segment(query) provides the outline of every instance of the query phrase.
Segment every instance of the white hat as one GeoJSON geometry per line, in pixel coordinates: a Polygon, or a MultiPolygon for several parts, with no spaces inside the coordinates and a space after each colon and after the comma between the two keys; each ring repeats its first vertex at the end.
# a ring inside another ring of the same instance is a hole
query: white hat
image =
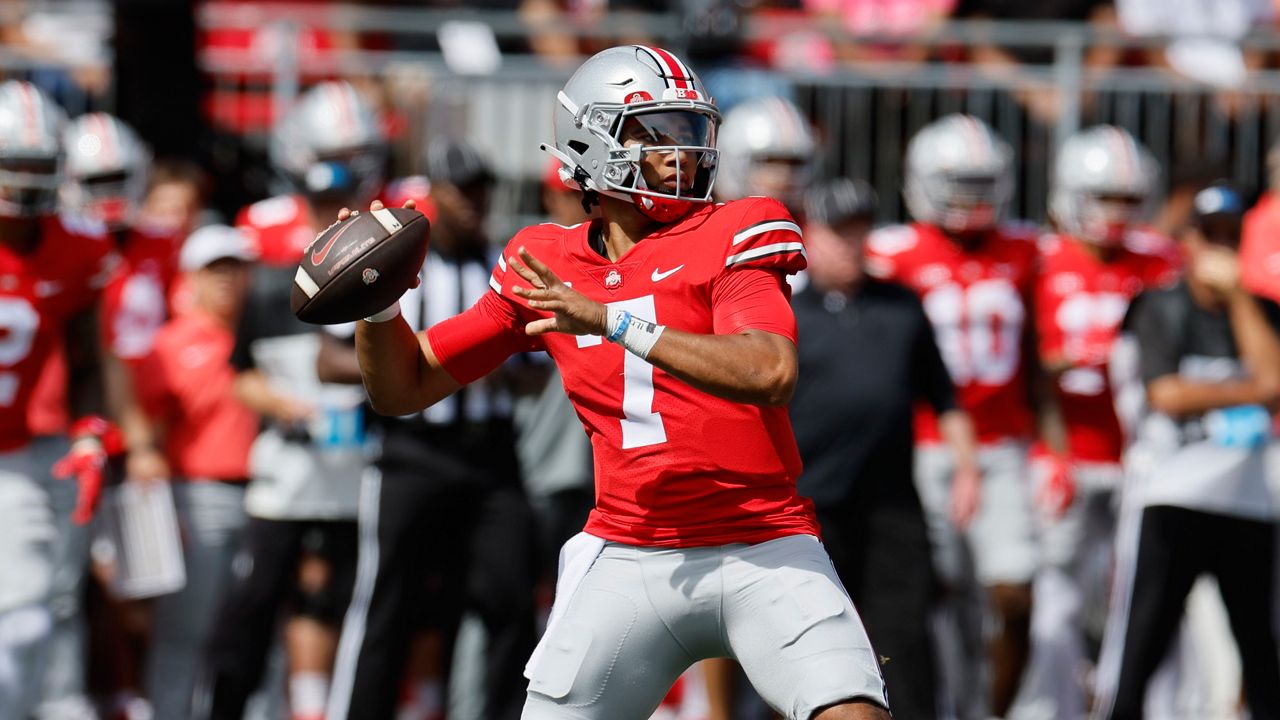
{"type": "Polygon", "coordinates": [[[258,256],[256,250],[246,236],[235,228],[217,224],[202,226],[189,236],[182,247],[179,258],[179,266],[182,271],[189,272],[204,268],[218,259],[230,258],[246,261],[256,260],[258,256]]]}

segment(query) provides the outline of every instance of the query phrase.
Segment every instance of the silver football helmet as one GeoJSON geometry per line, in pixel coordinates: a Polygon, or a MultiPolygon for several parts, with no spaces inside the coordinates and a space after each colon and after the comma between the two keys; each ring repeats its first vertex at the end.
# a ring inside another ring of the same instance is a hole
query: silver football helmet
{"type": "Polygon", "coordinates": [[[62,109],[32,83],[11,80],[0,83],[0,215],[11,217],[30,217],[54,213],[57,207],[59,187],[63,178],[64,157],[61,133],[66,119],[62,109]]]}
{"type": "Polygon", "coordinates": [[[289,182],[295,191],[300,192],[313,202],[339,202],[351,204],[363,204],[374,197],[383,180],[383,169],[387,141],[375,108],[350,84],[338,81],[320,83],[303,94],[273,129],[269,150],[272,164],[289,182]]]}
{"type": "Polygon", "coordinates": [[[1144,218],[1153,200],[1158,169],[1155,159],[1128,131],[1112,125],[1100,125],[1077,132],[1066,139],[1056,157],[1049,202],[1051,216],[1061,230],[1084,241],[1106,245],[1122,244],[1129,228],[1144,218]]]}
{"type": "Polygon", "coordinates": [[[660,222],[672,222],[686,214],[694,204],[710,202],[717,169],[716,134],[721,115],[698,77],[679,58],[661,48],[631,45],[606,49],[587,60],[573,75],[558,94],[554,118],[555,148],[545,145],[541,147],[561,161],[563,179],[581,189],[633,202],[641,212],[660,222]],[[662,157],[663,176],[658,184],[645,180],[641,164],[654,153],[662,157]]]}
{"type": "Polygon", "coordinates": [[[96,112],[82,115],[71,122],[64,132],[67,180],[63,189],[63,201],[68,208],[98,219],[111,228],[123,227],[134,219],[143,199],[151,156],[150,151],[133,129],[117,118],[105,113],[96,112]]]}
{"type": "Polygon", "coordinates": [[[760,97],[741,102],[726,114],[719,136],[720,166],[717,195],[723,199],[729,200],[758,195],[770,196],[794,207],[812,180],[816,164],[817,141],[810,122],[791,101],[778,97],[760,97]]]}
{"type": "Polygon", "coordinates": [[[982,120],[969,115],[952,114],[943,117],[922,128],[909,142],[905,159],[904,201],[915,220],[940,227],[950,232],[968,232],[985,230],[995,226],[1004,214],[1013,190],[1012,148],[982,120]]]}

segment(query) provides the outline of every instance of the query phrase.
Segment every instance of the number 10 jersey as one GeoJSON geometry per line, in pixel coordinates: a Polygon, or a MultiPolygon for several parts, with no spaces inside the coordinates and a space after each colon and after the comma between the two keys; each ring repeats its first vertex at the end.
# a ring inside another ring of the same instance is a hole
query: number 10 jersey
{"type": "Polygon", "coordinates": [[[800,230],[782,205],[762,197],[706,206],[644,238],[614,263],[590,247],[590,222],[567,228],[549,224],[527,228],[510,241],[490,280],[491,290],[471,309],[426,331],[433,351],[454,379],[466,384],[488,373],[515,351],[545,349],[559,365],[566,390],[593,444],[597,500],[585,530],[604,539],[639,545],[686,547],[761,542],[788,535],[818,533],[810,501],[797,496],[795,483],[802,467],[786,408],[753,406],[715,397],[689,385],[600,337],[552,333],[535,339],[525,335],[525,324],[548,315],[531,309],[512,290],[528,284],[507,265],[521,246],[548,266],[565,283],[590,298],[677,330],[702,334],[732,334],[751,328],[797,339],[784,275],[804,269],[805,261],[800,230]]]}

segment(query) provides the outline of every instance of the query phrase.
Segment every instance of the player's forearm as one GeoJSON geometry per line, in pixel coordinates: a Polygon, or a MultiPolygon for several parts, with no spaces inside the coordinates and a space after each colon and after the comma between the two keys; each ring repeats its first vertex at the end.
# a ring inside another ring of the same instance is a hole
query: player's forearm
{"type": "Polygon", "coordinates": [[[976,433],[972,422],[967,413],[962,410],[956,409],[942,413],[938,418],[938,425],[939,431],[946,444],[952,451],[957,469],[964,470],[976,470],[978,466],[976,433]]]}
{"type": "Polygon", "coordinates": [[[1260,403],[1272,408],[1280,399],[1280,341],[1256,299],[1240,290],[1232,296],[1229,309],[1231,327],[1240,351],[1241,359],[1260,394],[1260,403]]]}
{"type": "Polygon", "coordinates": [[[1155,379],[1146,385],[1148,401],[1155,410],[1176,418],[1224,408],[1245,405],[1267,404],[1268,391],[1251,379],[1219,382],[1200,382],[1188,380],[1175,375],[1155,379]]]}
{"type": "Polygon", "coordinates": [[[362,378],[373,410],[384,415],[403,415],[420,411],[451,394],[460,387],[441,366],[423,335],[416,334],[400,316],[386,322],[358,321],[356,332],[356,349],[362,378]]]}
{"type": "Polygon", "coordinates": [[[342,340],[326,333],[322,333],[317,360],[317,376],[323,382],[331,383],[354,384],[362,383],[362,379],[357,354],[354,348],[342,340]]]}
{"type": "Polygon", "coordinates": [[[734,401],[763,406],[776,406],[788,404],[794,392],[798,364],[795,346],[785,337],[758,330],[751,330],[729,335],[708,335],[684,332],[667,328],[647,356],[650,363],[696,388],[715,396],[734,401]]]}
{"type": "Polygon", "coordinates": [[[127,447],[133,450],[157,447],[157,435],[150,420],[138,402],[131,376],[128,370],[120,360],[108,354],[103,360],[103,372],[105,376],[107,410],[119,425],[125,438],[127,447]]]}

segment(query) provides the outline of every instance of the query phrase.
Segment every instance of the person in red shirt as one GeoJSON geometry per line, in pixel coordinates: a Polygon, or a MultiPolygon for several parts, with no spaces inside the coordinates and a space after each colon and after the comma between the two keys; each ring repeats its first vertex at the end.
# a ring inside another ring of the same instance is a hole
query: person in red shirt
{"type": "Polygon", "coordinates": [[[1280,194],[1280,141],[1271,147],[1266,158],[1269,177],[1269,189],[1245,215],[1240,250],[1241,279],[1246,289],[1257,295],[1280,301],[1280,194]]]}
{"type": "Polygon", "coordinates": [[[231,564],[245,520],[244,501],[250,447],[258,433],[259,418],[234,396],[234,374],[229,361],[235,338],[234,330],[248,291],[251,263],[257,256],[245,237],[233,228],[213,225],[200,228],[184,244],[179,262],[191,296],[191,309],[164,324],[156,335],[152,350],[137,363],[138,392],[155,426],[174,474],[172,490],[178,519],[185,540],[183,548],[187,582],[181,591],[157,597],[152,604],[151,642],[146,663],[146,692],[158,717],[185,713],[190,704],[203,647],[213,624],[215,609],[230,574],[231,564]]]}
{"type": "Polygon", "coordinates": [[[961,717],[1003,717],[1013,703],[1027,658],[1032,582],[1038,559],[1027,474],[1027,444],[1037,430],[1030,390],[1035,363],[1031,348],[1031,303],[1037,252],[1032,229],[999,224],[1013,186],[1012,150],[985,122],[968,115],[948,115],[921,129],[907,147],[904,198],[916,223],[877,230],[868,242],[868,269],[874,275],[906,285],[920,295],[955,387],[959,405],[971,417],[979,444],[977,468],[959,464],[942,442],[947,429],[927,406],[917,411],[916,481],[929,524],[940,580],[949,592],[942,609],[955,617],[946,627],[959,632],[961,655],[941,657],[942,690],[951,696],[961,717]],[[982,587],[999,622],[988,649],[991,671],[990,695],[979,692],[982,643],[981,601],[971,596],[974,585],[982,587]],[[981,503],[975,500],[981,480],[981,503]]]}
{"type": "MultiPolygon", "coordinates": [[[[70,523],[60,522],[71,511],[52,515],[63,487],[75,494],[74,482],[55,482],[50,472],[54,457],[34,445],[29,413],[37,380],[58,343],[65,343],[70,381],[69,401],[76,414],[88,414],[109,406],[125,423],[126,438],[131,448],[127,465],[130,475],[146,478],[164,477],[168,469],[151,444],[149,430],[133,400],[130,383],[116,383],[124,374],[100,352],[93,320],[101,289],[115,259],[101,226],[91,220],[55,214],[63,153],[61,135],[62,111],[34,85],[11,80],[0,85],[0,409],[0,558],[0,626],[0,665],[9,670],[0,674],[0,717],[24,717],[37,702],[43,664],[39,661],[49,649],[53,620],[75,616],[53,611],[54,577],[70,523]]],[[[100,477],[105,451],[99,437],[89,433],[77,438],[68,463],[79,475],[100,477]]],[[[50,699],[63,705],[84,701],[71,678],[71,694],[50,699]]]]}
{"type": "Polygon", "coordinates": [[[813,505],[795,492],[800,460],[785,406],[795,386],[795,325],[784,277],[805,267],[800,229],[780,202],[763,197],[712,205],[719,113],[696,75],[667,50],[622,45],[603,51],[583,63],[557,96],[555,147],[545,146],[601,212],[601,219],[568,228],[549,224],[525,228],[508,243],[489,280],[490,290],[468,310],[416,334],[400,316],[398,303],[356,325],[360,369],[374,409],[391,416],[420,411],[490,372],[514,352],[545,348],[557,365],[593,446],[597,492],[585,529],[564,546],[557,595],[546,633],[525,669],[530,682],[522,718],[646,718],[686,667],[708,657],[735,657],[766,701],[789,718],[889,718],[877,656],[819,541],[813,505]]]}
{"type": "Polygon", "coordinates": [[[1108,359],[1131,300],[1143,289],[1175,281],[1179,269],[1169,240],[1137,227],[1153,198],[1158,169],[1154,159],[1126,130],[1111,126],[1097,126],[1068,137],[1057,157],[1049,210],[1060,232],[1041,239],[1041,270],[1035,287],[1036,326],[1041,364],[1054,381],[1053,390],[1066,427],[1068,472],[1056,472],[1053,466],[1037,468],[1044,566],[1037,577],[1037,599],[1033,621],[1033,654],[1023,699],[1060,717],[1081,717],[1087,712],[1080,668],[1086,663],[1081,615],[1089,591],[1107,579],[1088,572],[1099,565],[1088,560],[1109,555],[1116,524],[1116,493],[1120,483],[1123,434],[1116,416],[1108,375],[1108,359]]]}

